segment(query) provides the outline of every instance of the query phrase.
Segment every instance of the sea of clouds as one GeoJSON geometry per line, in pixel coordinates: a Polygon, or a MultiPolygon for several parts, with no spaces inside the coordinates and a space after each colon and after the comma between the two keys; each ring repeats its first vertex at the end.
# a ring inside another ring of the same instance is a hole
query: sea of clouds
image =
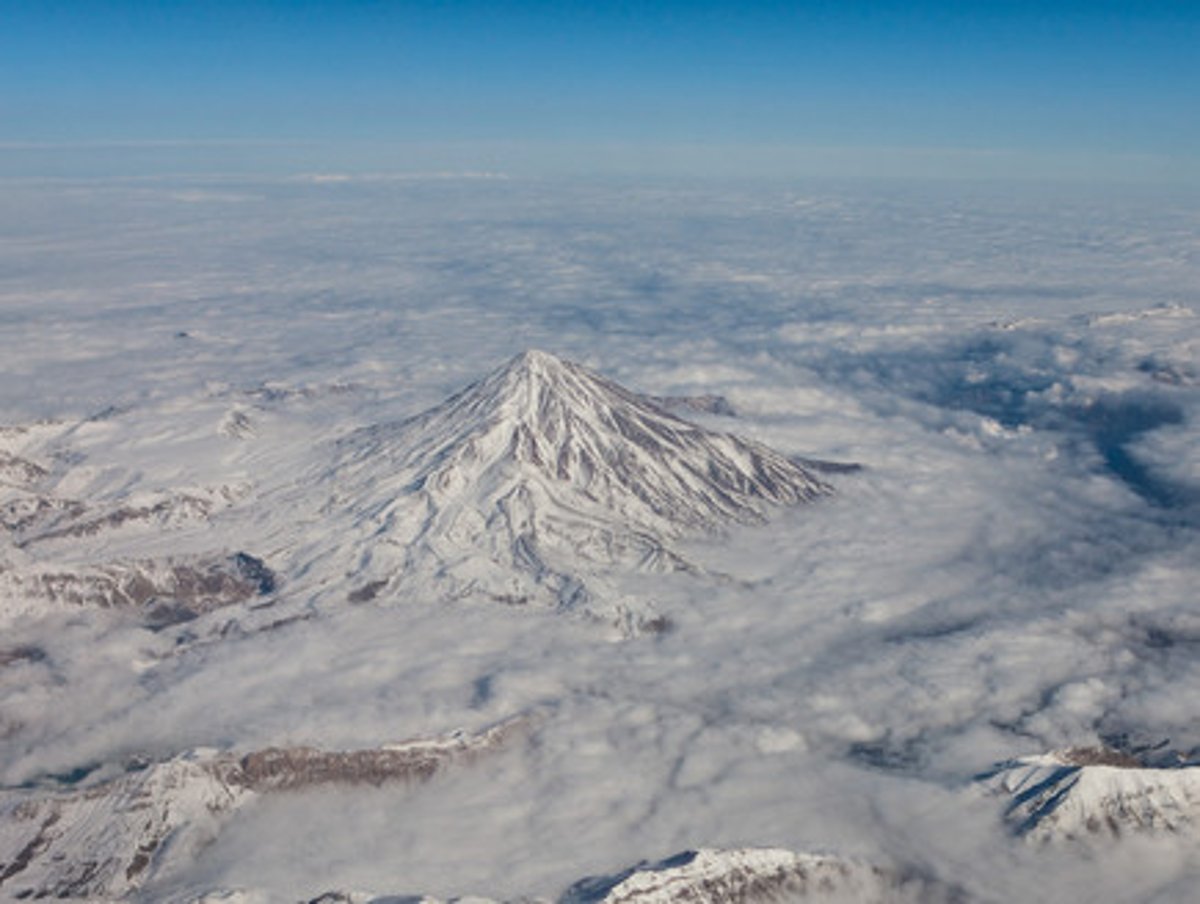
{"type": "Polygon", "coordinates": [[[300,896],[335,887],[443,894],[555,894],[575,879],[697,846],[763,845],[833,851],[920,867],[990,900],[1183,900],[1200,876],[1200,856],[1183,842],[1130,840],[1104,851],[1035,848],[1011,837],[971,778],[1003,758],[1111,738],[1200,749],[1200,197],[1128,190],[925,183],[749,184],[542,183],[442,176],[438,178],[7,182],[0,187],[0,424],[102,417],[77,436],[81,453],[107,488],[225,479],[267,483],[319,471],[326,444],[355,428],[417,413],[531,346],[582,362],[631,388],[658,394],[724,394],[737,414],[702,421],[810,458],[863,464],[861,471],[830,476],[838,495],[688,550],[708,576],[630,577],[625,591],[653,595],[675,627],[663,636],[613,643],[592,624],[546,613],[420,601],[330,610],[284,629],[171,652],[173,638],[108,612],[72,612],[6,626],[5,645],[36,644],[46,656],[0,670],[0,780],[9,786],[136,754],[167,756],[190,747],[361,746],[486,724],[527,709],[540,715],[531,743],[416,789],[322,791],[264,802],[240,815],[193,866],[147,894],[240,885],[300,896]],[[249,412],[259,426],[250,448],[216,434],[230,406],[249,412]]]}

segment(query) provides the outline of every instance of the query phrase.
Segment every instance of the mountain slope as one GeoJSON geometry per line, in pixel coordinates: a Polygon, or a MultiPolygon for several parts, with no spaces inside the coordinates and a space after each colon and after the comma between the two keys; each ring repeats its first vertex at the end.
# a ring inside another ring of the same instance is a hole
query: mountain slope
{"type": "Polygon", "coordinates": [[[981,777],[989,791],[1012,798],[1004,815],[1017,834],[1041,841],[1095,837],[1116,837],[1132,832],[1192,832],[1200,822],[1200,767],[1157,768],[1144,765],[1127,755],[1100,748],[1086,748],[1061,751],[1009,761],[981,777]]]}
{"type": "Polygon", "coordinates": [[[572,886],[561,898],[559,904],[673,904],[677,902],[702,901],[712,904],[750,904],[775,901],[944,902],[962,900],[959,890],[932,879],[829,854],[804,853],[771,848],[744,848],[740,849],[701,849],[682,853],[656,863],[643,863],[613,876],[584,879],[572,886]]]}
{"type": "Polygon", "coordinates": [[[136,561],[115,561],[93,566],[65,566],[25,562],[20,569],[5,568],[0,560],[0,622],[57,607],[87,606],[137,611],[147,625],[158,627],[190,620],[213,610],[270,596],[276,589],[276,575],[262,560],[241,551],[231,555],[136,561]]]}
{"type": "Polygon", "coordinates": [[[269,748],[240,756],[215,750],[195,750],[75,791],[11,790],[0,797],[0,896],[84,898],[123,897],[191,859],[215,838],[230,815],[262,795],[298,791],[326,785],[414,784],[426,781],[453,765],[466,764],[498,750],[528,728],[530,718],[520,715],[473,734],[460,733],[351,751],[324,751],[305,747],[269,748]]]}
{"type": "Polygon", "coordinates": [[[611,566],[654,571],[690,570],[692,566],[670,546],[675,539],[716,534],[729,524],[763,524],[773,507],[812,501],[831,489],[800,465],[759,443],[703,428],[680,419],[650,401],[575,364],[531,350],[436,407],[403,423],[360,431],[343,441],[329,511],[354,509],[359,536],[378,544],[361,558],[366,581],[432,576],[441,596],[481,595],[515,604],[539,601],[619,620],[627,604],[603,599],[604,569],[611,566]]]}

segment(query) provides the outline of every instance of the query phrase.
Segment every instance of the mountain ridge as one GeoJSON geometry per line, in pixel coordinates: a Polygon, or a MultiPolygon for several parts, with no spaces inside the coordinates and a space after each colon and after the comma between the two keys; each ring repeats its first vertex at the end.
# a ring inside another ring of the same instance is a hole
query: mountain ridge
{"type": "Polygon", "coordinates": [[[1125,753],[1104,748],[1073,748],[1006,761],[978,777],[990,793],[1009,798],[1004,817],[1015,835],[1040,842],[1112,838],[1132,833],[1188,833],[1194,835],[1200,822],[1200,766],[1185,763],[1173,767],[1149,765],[1125,753]]]}

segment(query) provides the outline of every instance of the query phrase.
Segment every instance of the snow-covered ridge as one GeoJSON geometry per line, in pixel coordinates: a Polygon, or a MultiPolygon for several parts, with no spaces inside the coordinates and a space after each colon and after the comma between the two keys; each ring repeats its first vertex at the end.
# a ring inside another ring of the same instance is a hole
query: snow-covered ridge
{"type": "Polygon", "coordinates": [[[522,715],[473,734],[460,733],[361,750],[323,751],[311,748],[271,748],[242,755],[208,749],[196,750],[81,789],[48,793],[43,788],[12,790],[0,797],[0,896],[25,897],[120,898],[189,861],[215,837],[230,814],[264,794],[299,790],[327,784],[360,785],[425,782],[453,764],[467,763],[501,748],[528,728],[531,719],[522,715]]]}
{"type": "Polygon", "coordinates": [[[229,555],[110,562],[93,566],[62,566],[51,563],[28,563],[19,568],[0,568],[0,617],[11,618],[22,614],[46,611],[47,606],[83,606],[138,610],[151,624],[161,625],[188,620],[213,610],[272,594],[276,589],[276,575],[264,561],[243,551],[229,555]]]}
{"type": "Polygon", "coordinates": [[[47,423],[0,428],[0,621],[63,607],[81,606],[140,610],[153,625],[182,621],[215,609],[273,593],[277,585],[275,573],[263,560],[246,552],[233,552],[226,543],[211,539],[214,521],[246,499],[252,487],[244,480],[143,488],[136,473],[125,477],[119,466],[83,464],[88,456],[69,445],[65,439],[76,427],[47,423]],[[112,479],[113,490],[96,492],[90,483],[100,473],[112,479]]]}
{"type": "Polygon", "coordinates": [[[656,863],[642,863],[615,876],[583,879],[562,896],[559,904],[678,904],[682,902],[705,902],[709,904],[746,904],[781,901],[904,902],[932,902],[961,900],[958,891],[929,879],[830,854],[804,853],[772,848],[702,849],[682,853],[656,863]]]}
{"type": "MultiPolygon", "coordinates": [[[[768,848],[702,849],[686,851],[657,862],[643,862],[610,876],[587,877],[576,882],[555,899],[522,898],[518,901],[566,904],[765,904],[769,902],[844,902],[848,904],[885,904],[959,902],[967,900],[964,893],[956,887],[910,871],[879,867],[859,860],[826,853],[810,853],[768,848]]],[[[308,904],[382,904],[401,900],[415,904],[496,904],[495,899],[475,897],[438,898],[418,895],[382,896],[364,892],[332,891],[310,900],[308,904]]],[[[252,890],[229,890],[210,893],[188,904],[215,904],[220,901],[253,903],[258,900],[252,890]]]]}
{"type": "Polygon", "coordinates": [[[362,580],[388,580],[394,573],[436,575],[444,595],[482,595],[517,604],[540,599],[610,618],[616,605],[599,599],[588,569],[609,566],[666,571],[692,568],[669,544],[677,538],[717,533],[732,523],[764,523],[773,507],[811,501],[830,492],[830,487],[800,464],[756,442],[702,428],[674,416],[655,403],[581,367],[544,352],[528,351],[433,409],[402,423],[364,429],[343,440],[328,512],[349,509],[359,514],[357,528],[382,544],[369,558],[385,566],[362,580]],[[404,553],[379,557],[389,545],[404,553]]]}
{"type": "Polygon", "coordinates": [[[80,501],[42,494],[22,494],[0,506],[0,522],[11,531],[14,542],[21,547],[58,540],[74,543],[84,539],[136,528],[161,530],[207,520],[216,513],[232,506],[247,495],[250,488],[242,483],[224,486],[135,492],[116,502],[98,506],[89,506],[80,501]]]}
{"type": "Polygon", "coordinates": [[[989,792],[1010,798],[1004,817],[1017,834],[1037,840],[1072,839],[1101,836],[1117,837],[1130,832],[1192,832],[1200,822],[1200,766],[1153,767],[1130,755],[1105,748],[1077,748],[1008,761],[980,777],[989,792]]]}

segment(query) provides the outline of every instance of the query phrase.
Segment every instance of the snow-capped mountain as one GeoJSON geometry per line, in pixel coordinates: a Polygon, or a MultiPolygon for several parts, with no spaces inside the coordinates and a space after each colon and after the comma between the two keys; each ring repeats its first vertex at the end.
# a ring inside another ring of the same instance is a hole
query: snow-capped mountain
{"type": "Polygon", "coordinates": [[[132,769],[116,777],[75,790],[16,789],[0,795],[0,896],[24,897],[121,898],[194,858],[198,851],[215,838],[225,821],[237,810],[264,794],[298,791],[322,785],[374,785],[424,782],[455,763],[467,763],[502,747],[530,725],[523,715],[474,734],[458,733],[361,750],[325,751],[306,747],[265,749],[242,755],[208,749],[196,750],[162,761],[132,769]]]}
{"type": "Polygon", "coordinates": [[[742,849],[702,849],[684,852],[656,863],[642,863],[615,876],[583,879],[565,893],[558,904],[677,904],[684,901],[703,901],[709,904],[750,904],[775,901],[870,902],[932,902],[962,900],[957,890],[928,879],[829,854],[804,853],[781,849],[746,848],[742,849]]]}
{"type": "MultiPolygon", "coordinates": [[[[595,876],[581,879],[556,898],[518,898],[512,904],[681,904],[688,901],[709,904],[763,904],[787,901],[856,904],[917,904],[947,904],[968,900],[962,889],[909,870],[886,868],[836,854],[799,852],[769,848],[702,849],[686,851],[657,862],[643,862],[610,876],[595,876]]],[[[409,894],[399,895],[337,890],[310,899],[308,904],[385,904],[402,900],[414,904],[501,904],[496,898],[471,896],[446,898],[409,894]]],[[[213,890],[186,904],[256,904],[269,900],[253,889],[213,890]]]]}
{"type": "Polygon", "coordinates": [[[811,501],[831,491],[807,461],[784,456],[756,442],[691,424],[666,410],[666,399],[638,395],[577,365],[543,352],[527,351],[443,403],[407,420],[359,429],[331,443],[298,443],[273,451],[280,466],[269,473],[247,467],[264,453],[249,446],[229,453],[236,465],[211,482],[147,486],[120,464],[76,447],[97,424],[13,428],[2,437],[6,482],[0,494],[0,618],[56,606],[152,607],[194,615],[271,592],[236,564],[232,551],[252,545],[256,559],[296,592],[278,599],[284,607],[394,599],[422,602],[468,597],[568,609],[615,626],[623,636],[658,630],[667,623],[648,596],[619,587],[630,574],[701,571],[680,550],[680,541],[717,535],[731,524],[763,524],[775,507],[811,501]]]}
{"type": "Polygon", "coordinates": [[[359,431],[343,441],[328,512],[355,511],[364,586],[415,576],[433,577],[444,596],[482,595],[513,604],[542,601],[612,619],[629,604],[604,598],[602,571],[614,565],[655,572],[693,568],[670,544],[676,539],[714,534],[732,523],[763,523],[772,507],[811,501],[831,491],[829,486],[796,462],[756,442],[707,430],[674,416],[657,404],[581,367],[543,352],[529,350],[433,409],[402,423],[359,431]]]}
{"type": "Polygon", "coordinates": [[[79,792],[47,795],[12,792],[0,804],[0,860],[6,865],[0,872],[0,892],[15,898],[41,896],[88,898],[122,896],[137,888],[169,862],[186,862],[215,837],[225,816],[248,801],[254,793],[234,779],[228,763],[213,751],[196,751],[79,792]]]}
{"type": "Polygon", "coordinates": [[[1007,761],[980,778],[991,792],[1010,798],[1004,816],[1017,834],[1042,841],[1107,836],[1115,837],[1132,832],[1192,832],[1200,822],[1200,766],[1183,766],[1168,768],[1147,766],[1133,756],[1104,748],[1077,748],[1007,761]]]}

